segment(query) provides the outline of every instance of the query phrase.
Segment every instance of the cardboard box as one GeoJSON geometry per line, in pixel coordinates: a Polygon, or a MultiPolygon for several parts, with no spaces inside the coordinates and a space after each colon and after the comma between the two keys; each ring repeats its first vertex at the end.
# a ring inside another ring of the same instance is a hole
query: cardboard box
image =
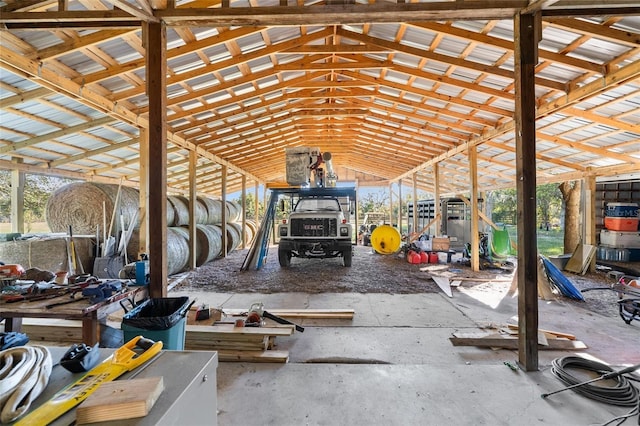
{"type": "Polygon", "coordinates": [[[435,251],[448,251],[450,248],[450,242],[448,237],[434,237],[432,240],[432,250],[435,251]]]}

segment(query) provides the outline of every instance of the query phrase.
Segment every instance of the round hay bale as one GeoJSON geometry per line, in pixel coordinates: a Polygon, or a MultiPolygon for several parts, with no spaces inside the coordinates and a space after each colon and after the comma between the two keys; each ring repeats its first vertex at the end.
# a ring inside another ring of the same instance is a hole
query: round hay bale
{"type": "Polygon", "coordinates": [[[176,215],[175,210],[173,206],[169,200],[167,198],[166,209],[166,216],[167,226],[169,227],[176,226],[176,215]]]}
{"type": "Polygon", "coordinates": [[[240,204],[237,203],[232,201],[226,201],[227,212],[227,216],[226,219],[227,223],[232,222],[236,222],[240,220],[241,216],[242,209],[240,205],[240,204]]]}
{"type": "Polygon", "coordinates": [[[189,216],[188,203],[185,203],[184,198],[179,196],[172,195],[167,197],[167,207],[168,209],[170,204],[174,210],[174,217],[173,226],[177,227],[189,224],[189,216]]]}
{"type": "Polygon", "coordinates": [[[205,207],[207,211],[207,219],[206,224],[212,225],[215,224],[219,224],[221,221],[221,204],[220,200],[216,200],[205,197],[198,197],[198,201],[200,201],[205,207]]]}
{"type": "Polygon", "coordinates": [[[220,254],[222,246],[221,232],[211,225],[206,225],[198,224],[196,227],[196,234],[198,253],[196,260],[196,265],[200,266],[217,258],[220,254]]]}
{"type": "Polygon", "coordinates": [[[240,224],[234,222],[232,223],[227,223],[227,236],[228,234],[227,242],[228,252],[230,252],[237,249],[241,246],[242,242],[242,228],[240,224]]]}
{"type": "MultiPolygon", "coordinates": [[[[180,272],[188,266],[189,247],[188,246],[188,228],[176,227],[168,227],[167,234],[167,273],[170,275],[180,272]]],[[[133,261],[138,260],[139,240],[139,232],[134,231],[127,246],[128,261],[133,261]]]]}
{"type": "MultiPolygon", "coordinates": [[[[68,227],[72,226],[73,233],[79,235],[95,235],[98,225],[103,230],[103,202],[106,209],[106,221],[108,230],[111,220],[118,191],[118,185],[90,183],[92,182],[74,182],[58,189],[48,198],[45,213],[45,217],[51,231],[55,233],[62,232],[68,232],[68,227]]],[[[120,234],[120,214],[122,214],[125,222],[125,228],[129,227],[138,210],[139,198],[137,189],[122,186],[119,203],[112,229],[111,235],[115,236],[120,234]]],[[[138,227],[138,220],[135,221],[134,228],[138,227]]]]}
{"type": "Polygon", "coordinates": [[[246,222],[246,233],[245,231],[246,237],[247,245],[251,246],[253,244],[256,234],[257,234],[258,226],[255,221],[251,219],[247,219],[246,222]]]}
{"type": "Polygon", "coordinates": [[[127,245],[127,259],[125,259],[125,263],[131,262],[139,260],[138,257],[138,253],[140,249],[140,237],[139,230],[135,230],[131,235],[127,245]]]}
{"type": "MultiPolygon", "coordinates": [[[[229,253],[236,249],[241,243],[239,231],[230,224],[227,224],[226,248],[227,253],[229,253]]],[[[211,225],[217,228],[221,236],[222,234],[222,229],[221,225],[211,225]]]]}
{"type": "MultiPolygon", "coordinates": [[[[170,203],[173,206],[175,215],[174,226],[182,226],[189,225],[189,198],[179,195],[173,195],[168,197],[167,209],[170,203]]],[[[196,224],[200,223],[203,224],[207,222],[208,216],[206,207],[196,201],[195,208],[195,216],[196,224]]]]}
{"type": "Polygon", "coordinates": [[[169,227],[167,230],[167,271],[168,275],[172,275],[181,272],[187,267],[189,258],[189,249],[187,239],[184,238],[180,230],[182,228],[174,227],[169,227]]]}

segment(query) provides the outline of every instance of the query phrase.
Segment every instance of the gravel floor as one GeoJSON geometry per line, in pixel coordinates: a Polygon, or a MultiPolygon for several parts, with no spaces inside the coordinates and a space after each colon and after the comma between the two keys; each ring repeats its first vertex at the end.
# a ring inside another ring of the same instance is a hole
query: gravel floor
{"type": "MultiPolygon", "coordinates": [[[[401,255],[379,255],[372,252],[370,247],[355,246],[352,268],[343,267],[341,258],[329,259],[292,259],[291,267],[281,268],[278,263],[276,246],[271,246],[266,263],[261,270],[240,271],[248,250],[240,250],[230,253],[227,258],[216,260],[198,268],[180,285],[181,289],[205,290],[215,292],[262,293],[299,292],[312,294],[317,293],[340,293],[344,292],[402,294],[440,292],[439,288],[430,278],[430,274],[450,276],[452,281],[458,278],[474,278],[479,281],[462,280],[461,286],[477,286],[478,281],[485,282],[494,279],[502,281],[512,279],[512,272],[495,269],[487,269],[474,273],[455,256],[451,264],[425,265],[408,264],[401,255]]],[[[561,297],[563,302],[578,304],[601,315],[618,317],[618,293],[608,290],[615,282],[606,273],[598,271],[583,276],[565,273],[575,287],[584,292],[584,302],[561,297]],[[601,290],[586,290],[594,288],[604,288],[601,290]]],[[[492,291],[492,285],[482,285],[484,291],[492,291]]],[[[496,291],[504,291],[504,285],[496,286],[496,291]]]]}

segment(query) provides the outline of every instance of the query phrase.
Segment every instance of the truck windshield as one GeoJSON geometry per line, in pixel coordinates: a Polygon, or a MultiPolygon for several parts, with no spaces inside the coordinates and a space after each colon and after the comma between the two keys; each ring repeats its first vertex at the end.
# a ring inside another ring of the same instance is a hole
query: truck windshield
{"type": "Polygon", "coordinates": [[[328,211],[340,211],[340,207],[338,201],[335,199],[309,198],[304,198],[299,200],[295,208],[295,211],[317,211],[321,210],[328,211]]]}

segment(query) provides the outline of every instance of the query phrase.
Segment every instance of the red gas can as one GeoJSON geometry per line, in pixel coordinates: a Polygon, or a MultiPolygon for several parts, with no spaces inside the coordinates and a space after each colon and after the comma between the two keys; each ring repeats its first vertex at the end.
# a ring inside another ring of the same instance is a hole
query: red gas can
{"type": "Polygon", "coordinates": [[[434,252],[430,252],[428,258],[429,256],[429,263],[432,263],[437,264],[439,259],[438,258],[438,254],[434,252]]]}

